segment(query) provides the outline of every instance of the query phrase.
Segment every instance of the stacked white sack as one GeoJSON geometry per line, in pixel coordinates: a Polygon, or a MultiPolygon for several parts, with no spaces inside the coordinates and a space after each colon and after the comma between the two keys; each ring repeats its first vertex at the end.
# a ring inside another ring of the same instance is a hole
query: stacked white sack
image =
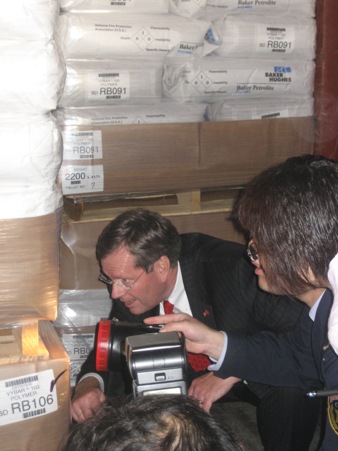
{"type": "Polygon", "coordinates": [[[228,121],[270,119],[296,117],[308,117],[313,115],[313,97],[301,99],[283,98],[263,99],[242,99],[238,98],[234,99],[227,99],[226,101],[209,104],[206,110],[206,119],[209,121],[228,121]]]}
{"type": "Polygon", "coordinates": [[[61,126],[73,126],[88,125],[92,126],[99,125],[116,125],[139,124],[171,123],[200,122],[204,120],[206,105],[202,103],[195,103],[179,104],[172,102],[165,103],[161,103],[150,105],[125,105],[106,107],[84,108],[75,108],[59,109],[55,112],[58,124],[61,126]]]}
{"type": "Polygon", "coordinates": [[[0,16],[0,39],[14,39],[37,40],[49,40],[53,39],[59,13],[59,2],[55,0],[12,0],[7,2],[5,9],[0,16]]]}
{"type": "Polygon", "coordinates": [[[61,11],[74,11],[78,12],[87,11],[108,11],[116,13],[130,13],[161,14],[169,12],[169,0],[136,0],[120,1],[98,0],[60,0],[61,11]]]}
{"type": "Polygon", "coordinates": [[[62,138],[61,133],[57,126],[56,121],[52,114],[50,113],[44,115],[5,117],[1,118],[0,125],[0,148],[3,149],[1,160],[0,173],[1,187],[18,185],[25,186],[39,186],[52,187],[56,182],[58,173],[62,159],[62,138]]]}
{"type": "Polygon", "coordinates": [[[279,16],[284,14],[294,16],[300,16],[315,17],[315,0],[197,0],[170,0],[169,10],[171,13],[190,18],[204,18],[210,20],[214,20],[231,14],[248,14],[273,15],[279,16]]]}
{"type": "MultiPolygon", "coordinates": [[[[5,219],[31,218],[35,217],[39,217],[51,214],[62,207],[62,196],[60,184],[56,184],[49,187],[43,185],[35,186],[0,186],[0,220],[5,219]]],[[[1,226],[0,228],[0,233],[2,233],[1,226]]]]}
{"type": "Polygon", "coordinates": [[[214,22],[214,27],[221,41],[219,46],[215,49],[214,54],[223,57],[273,59],[277,58],[284,59],[292,59],[307,60],[314,59],[315,53],[316,24],[315,19],[308,17],[302,18],[286,16],[276,16],[239,15],[235,16],[228,16],[214,22]]]}
{"type": "Polygon", "coordinates": [[[222,16],[230,14],[247,14],[272,15],[280,16],[284,14],[290,16],[313,17],[315,16],[315,0],[207,0],[206,13],[206,17],[210,20],[214,20],[222,16]]]}
{"type": "Polygon", "coordinates": [[[153,103],[162,99],[162,73],[163,67],[161,61],[135,60],[127,59],[105,60],[71,60],[67,61],[67,74],[62,96],[59,102],[59,107],[80,107],[101,106],[121,104],[153,103]]]}
{"type": "Polygon", "coordinates": [[[64,62],[58,47],[54,40],[47,41],[33,40],[0,40],[0,102],[2,110],[0,114],[44,114],[56,108],[61,92],[64,80],[64,62]]]}
{"type": "Polygon", "coordinates": [[[59,24],[61,44],[64,56],[68,59],[107,59],[120,57],[135,58],[133,57],[163,59],[169,56],[183,57],[196,56],[204,56],[213,50],[212,46],[205,47],[205,36],[211,26],[210,21],[188,19],[170,14],[155,15],[100,13],[85,13],[81,14],[65,13],[60,15],[59,24]]]}
{"type": "Polygon", "coordinates": [[[313,61],[287,61],[284,65],[279,59],[273,60],[264,60],[210,57],[183,61],[167,61],[164,65],[164,95],[168,98],[183,102],[194,101],[212,103],[235,96],[245,98],[279,97],[284,96],[299,98],[312,96],[313,90],[313,85],[315,65],[313,61]]]}

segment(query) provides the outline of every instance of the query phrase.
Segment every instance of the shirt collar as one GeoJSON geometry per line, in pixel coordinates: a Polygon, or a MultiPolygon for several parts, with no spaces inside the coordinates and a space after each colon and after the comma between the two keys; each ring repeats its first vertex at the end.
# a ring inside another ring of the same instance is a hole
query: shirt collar
{"type": "Polygon", "coordinates": [[[325,292],[325,289],[323,292],[312,307],[311,308],[309,312],[309,315],[313,322],[314,321],[315,321],[316,314],[321,300],[325,292]]]}

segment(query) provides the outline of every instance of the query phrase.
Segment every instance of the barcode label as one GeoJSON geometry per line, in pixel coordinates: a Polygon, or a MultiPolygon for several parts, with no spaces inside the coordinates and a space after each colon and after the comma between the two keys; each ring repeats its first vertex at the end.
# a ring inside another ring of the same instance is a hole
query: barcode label
{"type": "Polygon", "coordinates": [[[36,374],[35,376],[31,376],[18,379],[5,382],[5,386],[6,388],[10,387],[19,386],[17,385],[27,384],[31,382],[34,382],[38,380],[38,376],[36,374]]]}
{"type": "Polygon", "coordinates": [[[58,410],[57,389],[62,373],[55,375],[52,369],[48,370],[0,381],[0,397],[1,401],[0,408],[0,427],[6,425],[23,421],[28,420],[33,417],[45,415],[58,410]]]}
{"type": "Polygon", "coordinates": [[[37,416],[42,415],[46,413],[46,409],[38,409],[38,410],[31,412],[25,413],[23,414],[23,418],[25,419],[37,416]]]}

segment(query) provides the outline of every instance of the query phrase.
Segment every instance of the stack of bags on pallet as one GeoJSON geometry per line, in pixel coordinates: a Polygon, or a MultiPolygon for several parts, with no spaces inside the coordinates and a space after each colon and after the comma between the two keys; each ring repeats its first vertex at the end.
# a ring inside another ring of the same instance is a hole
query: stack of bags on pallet
{"type": "Polygon", "coordinates": [[[247,0],[207,0],[197,3],[193,0],[172,0],[177,12],[189,17],[207,18],[212,21],[213,26],[207,37],[207,41],[218,46],[210,55],[184,63],[177,61],[169,61],[164,64],[164,95],[169,98],[184,102],[195,101],[208,102],[207,119],[212,121],[257,119],[282,117],[311,116],[313,109],[314,66],[316,29],[315,18],[315,0],[269,0],[265,1],[247,0]]]}
{"type": "Polygon", "coordinates": [[[0,18],[0,146],[2,150],[2,162],[0,172],[0,390],[0,423],[1,449],[18,450],[57,449],[69,426],[69,359],[50,321],[56,318],[58,305],[59,273],[59,253],[62,195],[57,179],[62,157],[62,137],[51,111],[55,109],[63,86],[65,70],[63,60],[56,37],[59,3],[54,0],[12,0],[0,18]]]}
{"type": "MultiPolygon", "coordinates": [[[[149,192],[161,190],[198,188],[200,164],[208,155],[202,156],[200,130],[192,127],[184,130],[184,124],[200,122],[292,117],[310,117],[313,111],[314,62],[316,34],[314,0],[268,0],[264,1],[242,0],[167,0],[135,2],[112,2],[85,0],[62,0],[59,27],[63,53],[66,59],[67,73],[64,91],[55,114],[63,130],[64,144],[64,159],[61,175],[63,193],[67,196],[138,192],[146,187],[149,192]],[[143,129],[143,134],[131,127],[127,134],[113,129],[111,125],[169,123],[181,123],[181,130],[173,128],[172,137],[166,128],[171,144],[163,143],[163,129],[143,129]]],[[[212,184],[212,175],[207,174],[204,186],[212,184]]]]}
{"type": "MultiPolygon", "coordinates": [[[[166,58],[178,57],[184,61],[194,55],[202,56],[205,50],[204,41],[210,25],[209,21],[190,19],[171,14],[169,10],[169,0],[147,0],[140,2],[117,2],[70,0],[62,0],[59,28],[67,69],[65,88],[56,113],[60,125],[64,127],[64,161],[61,175],[64,195],[103,193],[108,194],[117,191],[139,191],[135,173],[124,186],[118,185],[109,174],[113,165],[115,172],[124,171],[128,160],[133,169],[148,179],[160,165],[172,166],[175,158],[167,152],[148,148],[149,136],[140,137],[138,155],[126,154],[123,150],[115,148],[112,125],[197,122],[204,121],[205,104],[179,104],[163,98],[163,65],[166,58]],[[87,133],[90,126],[100,128],[97,132],[87,133]]],[[[159,142],[164,138],[161,134],[157,137],[159,142]]],[[[195,160],[196,152],[191,158],[195,160]]],[[[148,189],[154,191],[155,186],[148,189]]]]}

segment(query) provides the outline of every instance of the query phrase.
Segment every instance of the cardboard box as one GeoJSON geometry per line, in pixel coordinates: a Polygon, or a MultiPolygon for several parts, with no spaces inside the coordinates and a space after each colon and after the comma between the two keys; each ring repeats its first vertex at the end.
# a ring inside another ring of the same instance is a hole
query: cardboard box
{"type": "Polygon", "coordinates": [[[64,151],[64,158],[60,174],[64,195],[72,199],[90,195],[95,196],[123,193],[146,193],[188,190],[229,186],[242,186],[251,178],[266,167],[284,160],[290,156],[313,152],[314,137],[313,133],[314,125],[312,117],[296,118],[219,122],[209,122],[178,124],[159,124],[63,127],[63,132],[68,134],[67,147],[64,151]],[[73,141],[68,137],[73,132],[73,141]]]}
{"type": "Polygon", "coordinates": [[[34,318],[54,320],[57,316],[59,281],[59,246],[62,211],[58,210],[53,213],[35,217],[8,219],[0,219],[0,324],[16,322],[34,318]]]}
{"type": "MultiPolygon", "coordinates": [[[[31,451],[42,450],[57,451],[69,432],[70,418],[69,358],[51,323],[47,321],[39,321],[39,337],[45,348],[44,356],[33,356],[29,359],[25,358],[17,363],[10,363],[11,354],[8,355],[8,364],[3,361],[0,367],[0,397],[1,401],[0,412],[0,425],[1,449],[8,451],[15,451],[20,450],[31,451]]],[[[5,354],[7,343],[3,341],[0,345],[0,353],[5,354]]]]}

